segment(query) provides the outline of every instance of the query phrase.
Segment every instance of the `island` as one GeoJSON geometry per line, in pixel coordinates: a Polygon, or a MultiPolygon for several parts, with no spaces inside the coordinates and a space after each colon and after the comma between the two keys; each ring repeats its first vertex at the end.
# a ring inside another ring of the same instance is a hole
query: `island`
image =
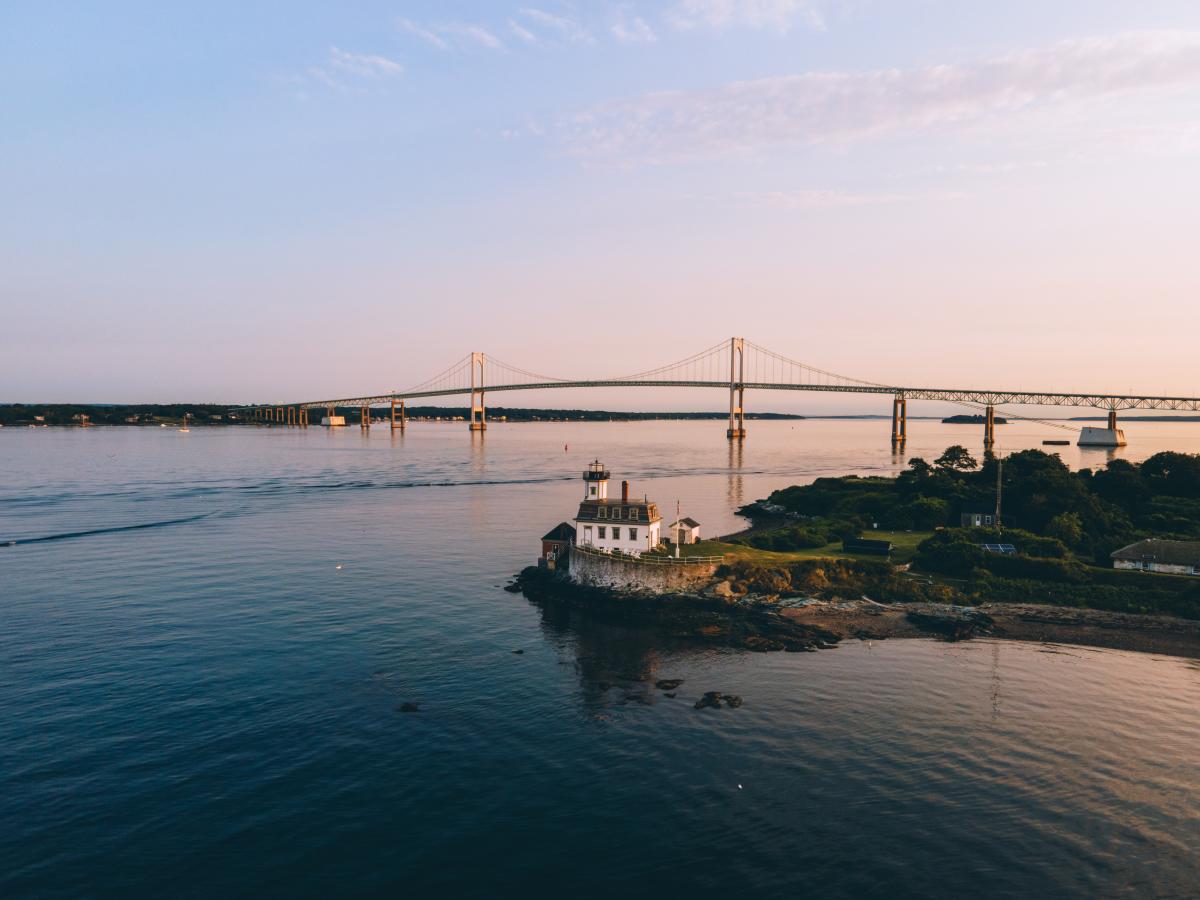
{"type": "MultiPolygon", "coordinates": [[[[985,416],[974,414],[958,414],[941,419],[942,424],[968,424],[983,425],[986,421],[985,416]]],[[[1003,417],[997,416],[993,420],[993,424],[1007,424],[1007,419],[1003,417]]]]}
{"type": "Polygon", "coordinates": [[[989,453],[980,460],[957,444],[931,462],[915,457],[898,477],[828,477],[780,489],[741,510],[751,524],[739,533],[675,547],[669,543],[636,557],[609,553],[608,569],[624,568],[627,583],[581,578],[542,566],[524,569],[509,588],[537,602],[584,607],[598,615],[645,622],[669,637],[716,642],[758,650],[812,650],[836,646],[840,640],[932,635],[954,640],[980,634],[1200,656],[1200,555],[1189,565],[1155,566],[1117,557],[1140,542],[1200,552],[1200,455],[1162,452],[1139,464],[1113,458],[1104,468],[1072,471],[1055,455],[1028,449],[1000,459],[989,453]],[[667,581],[660,573],[674,566],[680,575],[667,581]]]}

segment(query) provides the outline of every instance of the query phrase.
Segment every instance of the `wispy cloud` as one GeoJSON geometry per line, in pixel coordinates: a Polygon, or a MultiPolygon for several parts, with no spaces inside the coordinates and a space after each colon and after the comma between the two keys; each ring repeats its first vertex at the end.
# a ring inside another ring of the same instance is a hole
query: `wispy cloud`
{"type": "Polygon", "coordinates": [[[590,43],[594,41],[590,31],[575,20],[564,16],[553,14],[537,8],[524,7],[518,10],[518,14],[534,26],[554,33],[561,39],[573,43],[590,43]]]}
{"type": "Polygon", "coordinates": [[[537,43],[537,36],[519,23],[512,19],[508,19],[508,24],[511,32],[522,40],[528,43],[537,43]]]}
{"type": "Polygon", "coordinates": [[[909,198],[905,194],[889,193],[849,192],[837,190],[820,189],[800,189],[796,190],[741,193],[736,196],[752,205],[790,209],[827,209],[885,205],[902,201],[909,198]]]}
{"type": "Polygon", "coordinates": [[[382,55],[351,53],[335,46],[330,48],[329,57],[329,65],[339,71],[362,78],[378,78],[399,75],[404,71],[402,65],[382,55]]]}
{"type": "Polygon", "coordinates": [[[397,26],[403,30],[422,39],[431,45],[440,49],[448,49],[449,45],[447,41],[431,30],[418,24],[407,18],[398,18],[396,21],[397,26]]]}
{"type": "Polygon", "coordinates": [[[623,4],[615,10],[616,19],[609,30],[620,43],[651,43],[657,41],[657,35],[651,26],[641,17],[628,12],[628,6],[623,4]]]}
{"type": "Polygon", "coordinates": [[[353,83],[386,79],[401,75],[405,70],[400,63],[381,55],[348,52],[336,46],[330,46],[324,63],[309,67],[303,74],[289,77],[282,80],[297,89],[297,96],[302,99],[307,98],[307,88],[317,84],[328,88],[346,89],[353,83]]]}
{"type": "Polygon", "coordinates": [[[1064,104],[1126,92],[1173,86],[1200,86],[1200,32],[1128,33],[1068,42],[969,63],[861,72],[817,72],[732,83],[710,91],[656,93],[588,109],[562,123],[565,139],[578,156],[649,161],[693,155],[713,155],[758,150],[777,145],[851,140],[909,129],[944,127],[1050,104],[1064,104]]]}
{"type": "Polygon", "coordinates": [[[674,27],[682,30],[704,28],[721,31],[732,27],[767,28],[787,32],[797,20],[811,28],[824,29],[824,19],[816,3],[811,0],[677,0],[666,12],[665,19],[674,27]]]}
{"type": "Polygon", "coordinates": [[[436,48],[444,50],[450,49],[452,41],[460,44],[481,46],[491,49],[503,49],[504,45],[500,38],[483,26],[475,23],[454,21],[433,23],[423,25],[406,18],[397,18],[397,27],[417,37],[436,48]]]}

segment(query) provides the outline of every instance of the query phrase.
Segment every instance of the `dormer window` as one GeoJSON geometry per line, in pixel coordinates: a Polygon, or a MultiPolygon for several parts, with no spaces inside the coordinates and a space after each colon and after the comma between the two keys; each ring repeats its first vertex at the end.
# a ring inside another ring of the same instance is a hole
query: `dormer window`
{"type": "Polygon", "coordinates": [[[605,506],[601,505],[597,510],[597,514],[598,518],[607,518],[607,510],[605,506]]]}
{"type": "Polygon", "coordinates": [[[632,520],[637,520],[639,517],[639,510],[636,508],[630,508],[628,518],[632,520]]]}
{"type": "Polygon", "coordinates": [[[618,519],[622,518],[622,511],[621,507],[613,507],[613,518],[618,519]]]}

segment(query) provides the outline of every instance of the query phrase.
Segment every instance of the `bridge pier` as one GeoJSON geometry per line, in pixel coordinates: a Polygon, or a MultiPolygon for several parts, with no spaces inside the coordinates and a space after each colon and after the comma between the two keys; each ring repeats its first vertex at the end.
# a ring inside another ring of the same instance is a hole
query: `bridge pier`
{"type": "Polygon", "coordinates": [[[990,448],[994,446],[995,440],[995,413],[994,406],[989,404],[985,407],[984,424],[984,444],[985,448],[990,448]]]}
{"type": "Polygon", "coordinates": [[[1109,409],[1108,416],[1108,424],[1107,426],[1109,430],[1116,431],[1118,426],[1117,411],[1115,407],[1109,409]]]}
{"type": "Polygon", "coordinates": [[[301,427],[307,428],[309,424],[309,411],[308,407],[302,407],[300,411],[301,419],[301,427]]]}
{"type": "Polygon", "coordinates": [[[391,402],[391,428],[393,431],[398,430],[404,431],[406,426],[405,400],[399,400],[399,419],[397,419],[397,401],[394,397],[391,402]]]}
{"type": "Polygon", "coordinates": [[[371,427],[370,412],[370,406],[367,404],[363,404],[360,409],[360,422],[362,430],[367,430],[371,427]]]}
{"type": "Polygon", "coordinates": [[[484,387],[484,372],[485,354],[478,352],[471,352],[471,401],[470,408],[469,431],[478,432],[486,431],[487,427],[484,387]]]}
{"type": "Polygon", "coordinates": [[[731,338],[730,346],[729,419],[727,430],[727,440],[743,440],[746,435],[744,420],[744,338],[731,338]]]}
{"type": "Polygon", "coordinates": [[[894,447],[901,447],[906,443],[907,435],[906,396],[902,393],[897,393],[893,399],[893,407],[891,441],[894,447]]]}

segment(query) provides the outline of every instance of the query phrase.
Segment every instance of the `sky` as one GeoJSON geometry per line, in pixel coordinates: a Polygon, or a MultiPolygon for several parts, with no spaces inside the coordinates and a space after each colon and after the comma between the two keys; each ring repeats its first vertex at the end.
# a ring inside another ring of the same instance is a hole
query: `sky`
{"type": "MultiPolygon", "coordinates": [[[[660,2],[364,2],[50,3],[7,0],[0,19],[0,402],[290,402],[370,393],[418,384],[474,349],[553,377],[610,377],[650,369],[737,335],[822,369],[884,384],[1200,395],[1196,350],[1200,324],[1200,3],[1151,0],[965,3],[960,0],[664,0],[660,2]]],[[[720,409],[728,400],[717,392],[631,390],[510,394],[492,403],[620,409],[720,409]]],[[[747,400],[749,410],[890,413],[888,399],[780,393],[747,400]]]]}

